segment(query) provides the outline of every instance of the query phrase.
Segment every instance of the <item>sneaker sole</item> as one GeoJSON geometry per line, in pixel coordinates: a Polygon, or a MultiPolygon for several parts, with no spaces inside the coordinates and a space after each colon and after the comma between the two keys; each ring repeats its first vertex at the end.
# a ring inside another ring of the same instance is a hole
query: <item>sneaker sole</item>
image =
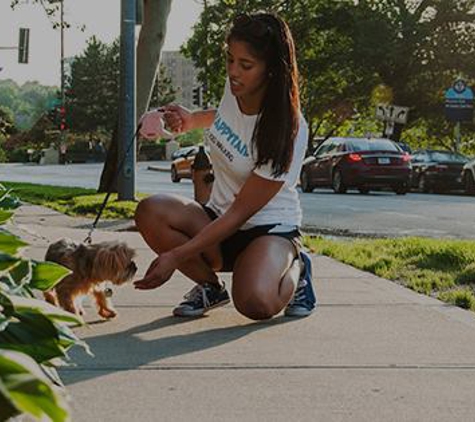
{"type": "Polygon", "coordinates": [[[219,307],[224,306],[229,303],[230,303],[230,299],[224,301],[222,301],[212,306],[205,309],[191,310],[184,310],[186,309],[181,310],[180,308],[175,308],[173,311],[173,315],[179,317],[196,317],[201,316],[208,312],[209,311],[219,307]]]}
{"type": "Polygon", "coordinates": [[[306,317],[311,315],[314,311],[314,309],[310,310],[303,308],[299,308],[297,309],[287,310],[287,309],[284,311],[284,315],[288,317],[306,317]]]}

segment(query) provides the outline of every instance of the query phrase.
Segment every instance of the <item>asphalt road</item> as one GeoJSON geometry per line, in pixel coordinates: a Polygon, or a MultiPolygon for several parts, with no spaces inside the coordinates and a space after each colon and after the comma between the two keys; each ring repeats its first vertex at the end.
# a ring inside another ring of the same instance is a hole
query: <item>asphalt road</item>
{"type": "MultiPolygon", "coordinates": [[[[460,238],[475,239],[475,197],[459,195],[443,195],[411,193],[404,196],[398,196],[391,192],[373,192],[367,195],[351,192],[342,195],[333,193],[330,189],[318,189],[311,193],[300,193],[304,215],[304,230],[311,232],[340,235],[411,236],[423,236],[443,238],[460,238]]],[[[103,164],[75,164],[42,166],[30,164],[0,164],[0,180],[97,188],[103,164]]],[[[146,170],[150,166],[167,167],[170,163],[138,162],[136,177],[136,191],[146,193],[168,192],[193,197],[192,181],[184,180],[177,184],[171,182],[169,173],[146,170]]]]}

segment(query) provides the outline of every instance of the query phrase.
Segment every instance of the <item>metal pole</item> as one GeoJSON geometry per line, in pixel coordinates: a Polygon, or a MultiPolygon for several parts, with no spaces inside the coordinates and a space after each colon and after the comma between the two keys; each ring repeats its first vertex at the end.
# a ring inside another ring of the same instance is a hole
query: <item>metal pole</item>
{"type": "Polygon", "coordinates": [[[120,64],[120,96],[119,115],[118,160],[119,164],[124,158],[124,164],[122,169],[118,176],[118,196],[119,200],[135,200],[135,174],[136,152],[135,141],[133,146],[129,150],[128,146],[132,140],[135,132],[136,122],[136,100],[135,77],[135,33],[136,11],[136,0],[121,0],[120,64]]]}
{"type": "Polygon", "coordinates": [[[461,125],[460,121],[457,121],[454,128],[454,135],[455,141],[454,146],[455,152],[459,152],[460,148],[461,138],[461,125]]]}
{"type": "Polygon", "coordinates": [[[60,30],[61,38],[61,101],[63,108],[65,104],[65,87],[64,60],[64,0],[62,0],[60,4],[60,12],[61,26],[60,30]]]}
{"type": "MultiPolygon", "coordinates": [[[[64,0],[61,0],[60,7],[60,14],[61,26],[60,30],[61,44],[61,59],[60,68],[61,76],[60,74],[61,82],[61,87],[60,85],[61,93],[61,106],[62,110],[65,110],[65,83],[64,60],[64,0]]],[[[66,164],[64,154],[61,153],[65,148],[65,128],[63,128],[63,118],[65,119],[61,112],[60,133],[60,149],[59,147],[60,155],[60,161],[62,164],[66,164]]]]}

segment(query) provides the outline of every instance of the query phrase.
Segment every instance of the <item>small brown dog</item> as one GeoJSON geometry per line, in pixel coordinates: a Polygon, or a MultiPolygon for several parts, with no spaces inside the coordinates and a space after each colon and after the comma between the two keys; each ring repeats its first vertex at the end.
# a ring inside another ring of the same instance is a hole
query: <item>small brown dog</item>
{"type": "Polygon", "coordinates": [[[120,285],[132,279],[136,272],[137,267],[133,260],[136,252],[124,243],[116,242],[104,242],[91,245],[80,244],[66,239],[62,239],[49,246],[45,257],[46,261],[59,263],[73,272],[64,278],[51,290],[44,293],[45,300],[72,313],[83,315],[84,311],[80,302],[80,296],[92,293],[98,308],[99,315],[104,318],[114,318],[117,314],[102,284],[105,281],[109,281],[116,285],[120,285]]]}

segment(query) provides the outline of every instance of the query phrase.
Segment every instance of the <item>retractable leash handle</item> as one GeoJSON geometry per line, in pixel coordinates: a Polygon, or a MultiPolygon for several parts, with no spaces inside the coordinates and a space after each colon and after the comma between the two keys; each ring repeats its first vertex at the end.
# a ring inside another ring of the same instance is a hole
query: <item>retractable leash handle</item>
{"type": "Polygon", "coordinates": [[[140,121],[141,127],[140,132],[141,136],[147,139],[155,139],[159,138],[170,139],[174,137],[174,134],[165,128],[165,120],[164,122],[165,108],[158,108],[158,109],[148,112],[144,114],[140,121]]]}

